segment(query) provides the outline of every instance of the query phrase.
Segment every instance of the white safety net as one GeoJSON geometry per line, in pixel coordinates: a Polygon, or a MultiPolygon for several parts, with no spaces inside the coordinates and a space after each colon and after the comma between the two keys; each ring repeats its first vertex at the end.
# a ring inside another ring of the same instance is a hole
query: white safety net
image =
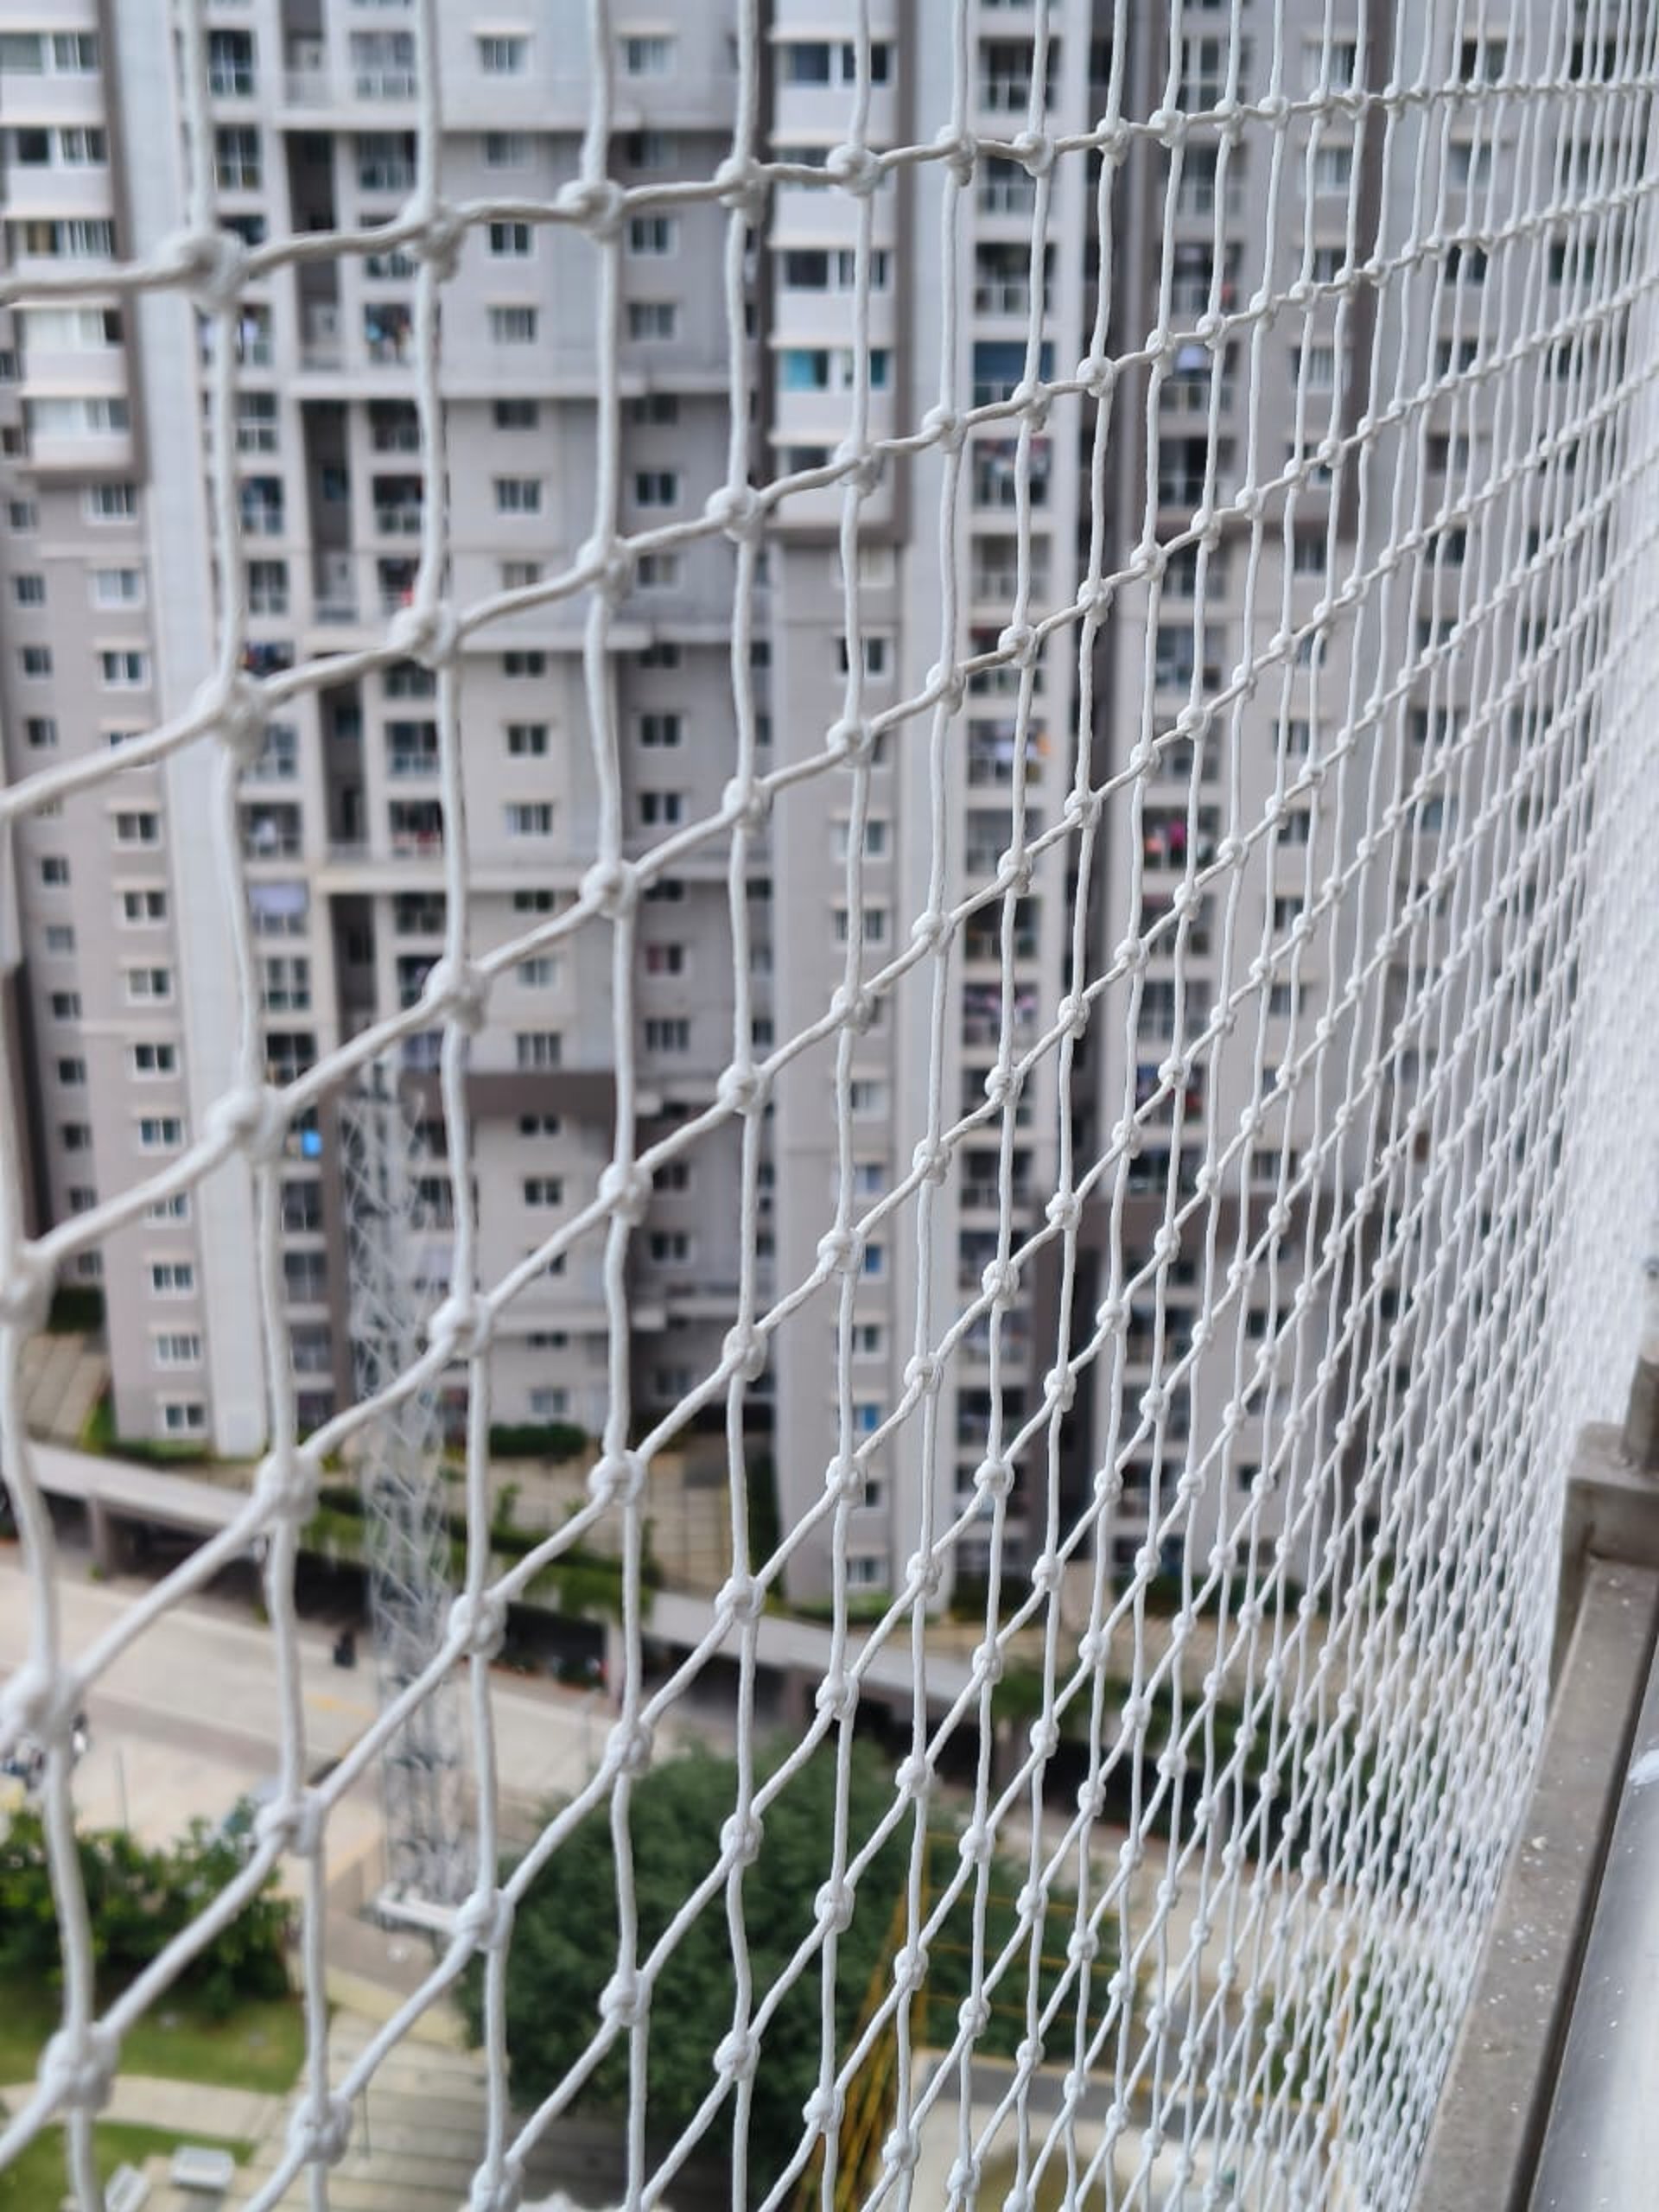
{"type": "Polygon", "coordinates": [[[63,2121],[73,2202],[100,2204],[91,2130],[135,2022],[279,1864],[296,1878],[309,2056],[287,2146],[251,2202],[327,2202],[364,2089],[420,2017],[482,1973],[475,2212],[518,2202],[569,2114],[612,2113],[629,2204],[1402,2206],[1408,2202],[1547,1699],[1559,1504],[1571,1423],[1616,1411],[1651,1218],[1659,907],[1647,709],[1656,680],[1651,203],[1658,14],[1632,4],[1090,7],[727,2],[700,46],[728,69],[729,145],[710,174],[655,181],[627,172],[624,134],[648,127],[670,16],[641,28],[612,4],[521,10],[585,85],[586,132],[571,180],[550,197],[458,200],[448,182],[446,63],[464,7],[402,13],[413,41],[414,188],[391,225],[245,241],[222,224],[211,38],[241,13],[198,2],[175,10],[188,185],[180,228],[113,269],[0,279],[0,301],[171,298],[205,318],[212,664],[162,726],[35,771],[0,793],[7,825],[193,752],[217,762],[212,817],[193,826],[235,963],[235,1077],[166,1166],[33,1237],[9,1131],[1,1194],[0,1452],[32,1580],[29,1666],[6,1686],[8,1739],[43,1745],[63,2030],[0,2158],[63,2121]],[[74,1649],[54,1596],[54,1548],[21,1396],[19,1360],[74,1258],[173,1194],[240,1180],[251,1199],[269,1448],[223,1534],[134,1598],[117,1627],[74,1649]],[[416,1000],[272,1078],[238,811],[239,781],[273,715],[415,658],[435,672],[445,942],[416,1000]],[[408,360],[423,490],[410,601],[382,632],[255,673],[236,404],[251,286],[394,251],[414,263],[408,360]],[[100,2016],[75,1837],[73,1716],[122,1652],[262,1541],[270,1669],[283,1688],[275,1801],[241,1873],[100,2016]],[[294,1123],[405,1041],[440,1031],[448,1288],[416,1315],[427,1350],[303,1439],[283,1302],[280,1168],[294,1123]],[[445,304],[467,242],[491,224],[580,242],[586,277],[558,308],[593,362],[594,505],[562,566],[482,598],[456,595],[445,304]],[[378,1420],[464,1382],[466,1544],[442,1647],[321,1782],[307,1749],[294,1582],[325,1463],[349,1466],[378,1420]],[[429,1974],[351,2052],[331,2051],[325,1986],[332,1816],[441,1683],[460,1681],[470,1893],[429,1974]],[[531,609],[563,615],[588,753],[592,845],[575,894],[503,941],[476,928],[465,765],[472,660],[531,609]],[[487,1278],[479,1256],[470,1054],[520,963],[585,955],[614,1081],[611,1162],[487,1278]],[[602,1542],[620,1560],[613,1707],[590,1777],[516,1858],[503,1848],[491,1670],[507,1616],[543,1570],[602,1542]],[[724,486],[690,518],[624,526],[633,444],[624,260],[641,218],[718,232],[728,407],[724,486]],[[492,1550],[492,1348],[515,1304],[568,1256],[593,1260],[606,1347],[605,1430],[585,1503],[508,1567],[492,1550]],[[730,685],[710,806],[640,837],[615,662],[637,646],[642,574],[719,547],[730,685]],[[739,1265],[716,1361],[672,1403],[641,1403],[631,1249],[675,1164],[728,1135],[739,1265]],[[724,886],[729,1056],[662,1135],[641,1047],[640,918],[654,885],[724,886]],[[515,1929],[564,1853],[610,1838],[615,1911],[549,2075],[512,2067],[515,1929]],[[664,1662],[646,1525],[658,1462],[699,1419],[725,1424],[728,1574],[664,1662]],[[719,1706],[735,1751],[729,1802],[695,1882],[667,1909],[639,1876],[652,1777],[680,1715],[719,1706]],[[820,540],[840,604],[788,608],[845,645],[841,697],[817,722],[760,704],[792,563],[820,540]],[[780,1463],[776,1535],[751,1517],[753,1445],[780,1376],[834,1408],[805,1475],[780,1463]],[[756,269],[798,237],[844,277],[818,358],[780,350],[789,304],[756,269]],[[727,2028],[689,2087],[669,2066],[676,1957],[721,1961],[727,2028]],[[766,1834],[814,1787],[825,1813],[808,1904],[779,1926],[766,1834]],[[842,938],[825,957],[781,856],[840,835],[842,938]],[[781,1743],[765,1718],[785,1592],[823,1599],[785,1662],[802,1699],[781,1743]],[[873,1250],[905,1351],[867,1420],[873,1250]],[[823,1195],[804,1268],[763,1243],[773,1196],[823,1195]],[[878,1469],[889,1515],[883,1604],[855,1570],[878,1469]],[[868,649],[889,549],[904,599],[894,666],[868,649]],[[805,2042],[807,2088],[782,2131],[766,2101],[805,2042]],[[861,1173],[858,1137],[879,1123],[885,1175],[861,1173]]]}

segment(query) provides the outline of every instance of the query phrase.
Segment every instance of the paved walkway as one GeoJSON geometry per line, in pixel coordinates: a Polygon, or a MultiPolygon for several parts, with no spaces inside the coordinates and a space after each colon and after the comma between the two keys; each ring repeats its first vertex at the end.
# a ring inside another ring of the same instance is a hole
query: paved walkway
{"type": "Polygon", "coordinates": [[[35,1335],[23,1344],[19,1359],[25,1426],[31,1433],[72,1444],[78,1442],[92,1409],[108,1384],[109,1360],[97,1341],[78,1332],[35,1335]]]}
{"type": "MultiPolygon", "coordinates": [[[[285,2099],[245,2089],[166,2078],[123,2074],[115,2077],[110,2101],[99,2118],[200,2139],[257,2142],[281,2124],[285,2099]]],[[[34,2094],[34,2082],[0,2086],[0,2105],[15,2111],[34,2094]]]]}

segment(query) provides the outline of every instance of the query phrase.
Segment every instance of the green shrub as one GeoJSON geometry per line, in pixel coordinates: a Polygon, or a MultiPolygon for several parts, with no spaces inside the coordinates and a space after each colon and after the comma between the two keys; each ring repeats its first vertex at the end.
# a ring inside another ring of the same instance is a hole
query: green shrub
{"type": "MultiPolygon", "coordinates": [[[[106,2000],[131,1981],[238,1875],[245,1860],[237,1840],[198,1821],[169,1848],[151,1849],[124,1831],[90,1831],[77,1839],[80,1869],[87,1900],[100,2000],[106,2000]]],[[[13,1818],[0,1847],[0,1982],[16,1986],[57,1986],[60,1977],[59,1936],[42,1824],[37,1815],[22,1812],[13,1818]]],[[[181,1980],[210,2013],[224,2018],[244,1999],[282,1996],[289,1988],[283,1953],[289,1917],[289,1905],[276,1896],[274,1871],[259,1891],[191,1962],[181,1980]]]]}
{"type": "Polygon", "coordinates": [[[496,1424],[489,1431],[489,1446],[492,1455],[505,1458],[541,1458],[560,1461],[575,1457],[587,1448],[590,1440],[584,1430],[567,1422],[537,1424],[496,1424]]]}

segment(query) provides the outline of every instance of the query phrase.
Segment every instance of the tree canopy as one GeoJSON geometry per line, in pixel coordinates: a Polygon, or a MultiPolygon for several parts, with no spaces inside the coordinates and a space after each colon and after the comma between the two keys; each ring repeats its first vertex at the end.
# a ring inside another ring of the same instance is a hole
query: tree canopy
{"type": "MultiPolygon", "coordinates": [[[[599,2032],[601,1998],[615,1969],[618,1948],[617,1872],[607,1808],[582,1821],[541,1872],[519,1905],[506,1966],[506,2029],[514,2101],[528,2105],[552,2091],[599,2032]]],[[[653,2133],[671,2140],[690,2121],[716,2082],[715,2051],[732,2030],[736,1982],[723,1884],[683,1931],[653,1983],[647,2027],[648,2120],[653,2133]]],[[[831,1872],[837,1781],[834,1753],[827,1748],[808,1762],[766,1809],[758,1855],[742,1879],[743,1922],[757,2006],[816,1926],[816,1899],[831,1872]]],[[[693,1751],[649,1770],[633,1787],[629,1822],[641,1962],[721,1856],[722,1831],[737,1799],[734,1761],[693,1751]]],[[[803,2107],[818,2084],[821,2058],[822,1956],[815,1954],[766,2021],[748,2127],[750,2194],[763,2196],[795,2153],[804,2132],[803,2107]]],[[[877,1970],[880,1994],[891,1989],[891,1948],[906,1939],[902,1913],[913,1831],[907,1814],[858,1877],[851,1922],[839,1940],[834,2000],[837,2066],[847,2057],[877,1970]]],[[[974,1984],[972,1881],[928,1942],[928,1972],[912,2019],[918,2041],[944,2044],[957,2032],[957,2005],[974,1984]]],[[[1010,2055],[1026,2033],[1032,1929],[990,1994],[990,2016],[975,2046],[980,2053],[1010,2055]]],[[[894,1802],[891,1772],[861,1745],[852,1758],[847,1831],[855,1853],[894,1802]]],[[[982,1959],[988,1964],[1020,1929],[1016,1896],[1027,1876],[1024,1865],[991,1861],[982,1959]]],[[[585,2082],[578,2102],[590,2109],[623,2111],[628,2101],[629,2045],[620,2034],[585,2082]]],[[[1038,1942],[1039,1998],[1047,1998],[1064,1973],[1072,1901],[1052,1891],[1038,1942]]],[[[952,1825],[931,1808],[925,1916],[963,1867],[952,1825]]],[[[730,2151],[730,2098],[698,2146],[715,2157],[730,2151]]],[[[474,2037],[480,2031],[482,1975],[475,1967],[462,1989],[474,2037]]],[[[1057,2049],[1069,2050],[1074,2018],[1069,1993],[1052,2030],[1057,2049]]],[[[1109,1959],[1092,1988],[1100,2005],[1109,1959]]]]}

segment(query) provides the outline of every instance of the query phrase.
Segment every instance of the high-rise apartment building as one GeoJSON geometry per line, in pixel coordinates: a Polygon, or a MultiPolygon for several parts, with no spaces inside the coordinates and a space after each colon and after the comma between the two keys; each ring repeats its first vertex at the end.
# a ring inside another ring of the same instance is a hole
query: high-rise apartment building
{"type": "MultiPolygon", "coordinates": [[[[596,686],[620,766],[626,851],[641,853],[718,812],[734,761],[733,544],[702,534],[637,563],[586,662],[585,598],[527,606],[467,638],[461,680],[464,833],[441,790],[435,679],[416,660],[387,661],[386,626],[408,601],[428,501],[445,499],[452,598],[464,605],[569,567],[593,528],[614,373],[620,528],[698,517],[724,482],[732,390],[755,394],[754,480],[827,468],[865,409],[867,441],[913,432],[945,397],[977,413],[958,438],[860,477],[795,492],[773,512],[753,601],[756,757],[764,770],[926,693],[939,666],[963,681],[853,748],[843,800],[782,794],[744,885],[755,1059],[822,1017],[843,982],[850,939],[865,978],[967,902],[941,965],[925,958],[877,999],[837,1069],[838,1036],[780,1074],[760,1164],[757,1287],[763,1300],[812,1278],[847,1167],[855,1225],[969,1116],[930,1203],[927,1262],[912,1198],[869,1224],[849,1319],[830,1276],[776,1334],[756,1397],[771,1399],[786,1518],[821,1497],[827,1466],[882,1425],[968,1302],[938,1385],[937,1413],[911,1417],[845,1505],[849,1580],[889,1588],[925,1525],[970,1524],[955,1571],[982,1567],[1000,1460],[1039,1410],[1056,1355],[1058,1245],[1015,1284],[1009,1250],[1041,1226],[1068,1138],[1074,1183],[1110,1143],[1126,1152],[1076,1223],[1071,1346],[1104,1345],[1065,1424],[1054,1494],[1068,1506],[1102,1478],[1105,1540],[1124,1564],[1170,1521],[1189,1436],[1224,1446],[1179,1512],[1224,1521],[1229,1496],[1274,1492],[1289,1466],[1261,1409],[1272,1384],[1203,1344],[1165,1387],[1233,1269],[1245,1335],[1282,1360],[1348,1357],[1322,1345],[1321,1190],[1364,1173],[1375,1131],[1309,1149],[1318,1115],[1295,1086],[1322,1023],[1335,1050],[1395,1006],[1384,973],[1345,991],[1354,947],[1319,892],[1363,815],[1358,773],[1320,734],[1372,713],[1399,759],[1448,762],[1441,813],[1412,809],[1379,869],[1421,854],[1424,907],[1400,957],[1421,968],[1440,933],[1433,858],[1469,701],[1446,696],[1437,647],[1459,618],[1476,528],[1438,523],[1503,459],[1467,389],[1390,416],[1390,404],[1450,378],[1497,330],[1483,250],[1452,246],[1398,287],[1396,316],[1354,277],[1427,192],[1454,234],[1477,200],[1502,208],[1517,162],[1554,161],[1532,126],[1467,106],[1457,133],[1354,105],[1241,137],[1201,119],[1228,100],[1382,85],[1396,65],[1311,0],[1251,21],[1236,42],[1217,11],[1135,19],[1125,52],[1099,0],[1054,0],[1040,31],[1032,6],[978,0],[960,110],[950,38],[876,0],[866,143],[928,141],[949,121],[972,163],[894,171],[868,203],[804,179],[776,186],[746,257],[742,357],[730,359],[724,289],[729,212],[709,197],[669,198],[625,216],[612,360],[595,339],[599,263],[581,228],[508,214],[467,227],[442,293],[448,478],[428,480],[415,407],[415,264],[398,247],[334,252],[248,282],[235,321],[234,460],[245,574],[215,577],[210,395],[222,323],[166,293],[21,307],[0,332],[1,684],[9,772],[70,761],[186,712],[212,660],[215,590],[246,595],[248,662],[258,674],[339,656],[338,681],[295,691],[232,800],[259,968],[265,1059],[286,1080],[367,1026],[419,1002],[446,921],[444,843],[464,834],[479,946],[496,945],[569,906],[591,866],[596,686]],[[1100,156],[1051,161],[1104,115],[1199,118],[1111,148],[1109,248],[1097,224],[1100,156]],[[1053,1051],[1014,1078],[1071,992],[1113,968],[1118,946],[1141,947],[1093,997],[1062,1093],[1053,1051]],[[1405,511],[1366,513],[1356,492],[1355,427],[1395,442],[1405,511]],[[1109,791],[1085,881],[1067,809],[1086,683],[1084,784],[1109,791]],[[1421,534],[1398,592],[1344,600],[1344,580],[1406,530],[1421,534]],[[1087,628],[1033,625],[1113,578],[1087,628]],[[859,522],[850,643],[841,550],[849,499],[859,522]],[[856,1395],[837,1395],[837,1343],[849,1326],[856,1395]],[[1036,53],[1047,41],[1039,130],[1027,137],[1036,53]],[[853,352],[853,302],[868,301],[868,359],[853,352]],[[1195,1194],[1215,1201],[1177,1236],[1173,1215],[1195,1194]],[[1084,906],[1084,977],[1074,976],[1074,912],[1084,906]]],[[[41,1206],[54,1217],[164,1164],[232,1079],[238,993],[208,828],[221,804],[212,748],[188,747],[121,779],[120,797],[72,794],[20,825],[14,844],[41,1206]]],[[[406,10],[366,0],[210,0],[206,12],[217,207],[247,245],[395,219],[416,183],[415,51],[406,10]]],[[[154,255],[182,227],[181,114],[162,0],[0,0],[6,264],[48,280],[67,264],[154,255]]],[[[607,933],[591,928],[527,953],[495,990],[469,1066],[481,1268],[493,1281],[591,1195],[610,1155],[617,1096],[607,933]]],[[[263,1441],[246,1195],[229,1176],[157,1204],[101,1253],[118,1427],[234,1452],[263,1441]]],[[[442,11],[442,194],[548,203],[578,175],[591,69],[577,18],[551,0],[442,11]]],[[[734,1059],[728,838],[689,842],[639,908],[632,1077],[641,1147],[698,1113],[734,1059]]],[[[709,1132],[658,1181],[630,1244],[634,1400],[646,1413],[678,1402],[719,1365],[739,1281],[740,1130],[709,1132]]],[[[722,0],[616,22],[609,174],[645,190],[709,177],[731,149],[736,18],[722,0]]],[[[293,1134],[282,1184],[283,1296],[302,1420],[315,1422],[352,1388],[340,1192],[327,1102],[293,1134]]],[[[543,1273],[505,1317],[494,1354],[494,1415],[598,1429],[605,1418],[606,1318],[594,1237],[543,1273]]],[[[761,142],[768,159],[823,166],[843,143],[859,70],[809,0],[771,10],[761,142]]],[[[415,1032],[397,1051],[431,1134],[424,1198],[441,1269],[449,1190],[435,1093],[436,1032],[415,1032]]],[[[1042,1537],[1050,1480],[1044,1438],[1024,1440],[1005,1516],[1009,1554],[1029,1558],[1042,1537]]],[[[1446,72],[1497,83],[1505,35],[1471,22],[1446,72]]],[[[827,1576],[828,1532],[797,1555],[803,1594],[827,1576]]],[[[1427,1048],[1387,1039],[1402,1084],[1414,1083],[1427,1048]]],[[[1585,276],[1565,235],[1551,281],[1585,276]]]]}

